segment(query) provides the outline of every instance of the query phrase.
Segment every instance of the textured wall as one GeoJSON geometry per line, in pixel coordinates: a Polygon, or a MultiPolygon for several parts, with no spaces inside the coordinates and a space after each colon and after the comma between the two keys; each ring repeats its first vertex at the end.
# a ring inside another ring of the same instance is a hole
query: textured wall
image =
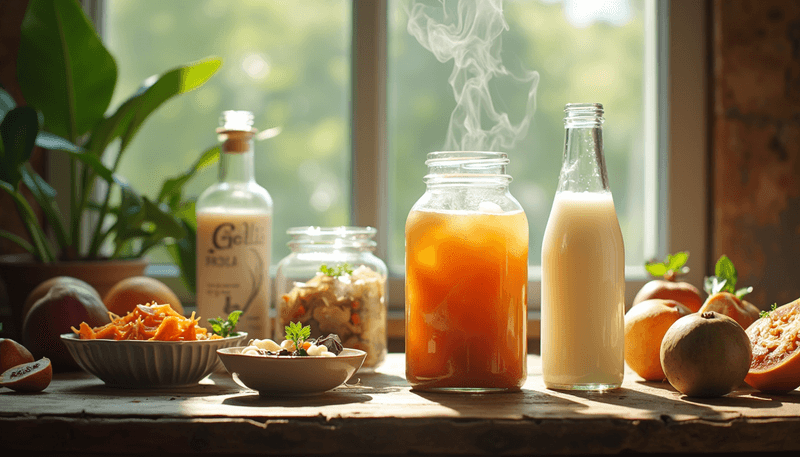
{"type": "Polygon", "coordinates": [[[739,284],[756,288],[747,299],[763,309],[776,302],[780,305],[800,297],[800,2],[780,0],[714,0],[712,8],[713,66],[710,85],[713,89],[711,173],[712,183],[712,263],[722,254],[727,254],[734,262],[739,273],[739,284]]]}

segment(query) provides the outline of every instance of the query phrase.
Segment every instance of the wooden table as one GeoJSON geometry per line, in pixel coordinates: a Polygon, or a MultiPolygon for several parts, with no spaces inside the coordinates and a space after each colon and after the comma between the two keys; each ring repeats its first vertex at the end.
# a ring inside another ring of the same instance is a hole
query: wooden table
{"type": "Polygon", "coordinates": [[[6,450],[24,450],[57,455],[186,453],[196,455],[260,454],[269,455],[391,455],[412,453],[418,455],[542,455],[565,454],[740,452],[777,452],[800,456],[800,390],[783,395],[764,395],[747,388],[717,399],[690,399],[679,394],[666,383],[644,383],[634,373],[627,373],[622,389],[604,393],[556,392],[543,388],[539,356],[529,356],[529,378],[522,392],[509,394],[469,395],[412,393],[404,379],[404,355],[392,353],[377,374],[357,374],[359,384],[344,386],[319,396],[302,398],[264,398],[235,384],[227,373],[214,373],[195,387],[170,390],[125,390],[106,387],[100,380],[84,373],[58,374],[44,393],[27,395],[0,389],[0,454],[11,456],[6,450]]]}

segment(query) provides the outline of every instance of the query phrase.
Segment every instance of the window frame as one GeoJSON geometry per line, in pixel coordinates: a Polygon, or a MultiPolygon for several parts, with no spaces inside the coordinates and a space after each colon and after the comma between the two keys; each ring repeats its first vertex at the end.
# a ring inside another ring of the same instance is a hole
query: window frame
{"type": "MultiPolygon", "coordinates": [[[[672,1],[652,1],[657,21],[658,32],[645,55],[658,69],[652,80],[645,84],[655,84],[655,109],[646,111],[657,114],[645,120],[655,134],[646,141],[658,144],[657,163],[647,166],[658,182],[648,190],[659,193],[656,206],[646,210],[655,220],[656,244],[650,247],[658,257],[670,252],[689,250],[693,266],[685,280],[700,285],[708,263],[708,211],[709,205],[708,174],[709,129],[708,122],[708,5],[704,2],[672,1]]],[[[389,221],[385,203],[388,199],[387,78],[388,0],[353,0],[351,79],[351,224],[376,227],[378,231],[376,256],[387,259],[389,221]]],[[[403,336],[404,276],[395,272],[389,277],[390,337],[403,336]]],[[[540,290],[538,267],[532,267],[529,277],[529,337],[538,337],[540,290]]],[[[193,296],[180,281],[177,267],[169,265],[150,265],[146,274],[158,277],[175,290],[181,298],[190,302],[193,296]]],[[[628,266],[625,303],[630,304],[635,294],[648,279],[641,266],[628,266]]],[[[80,0],[99,33],[103,37],[105,0],[80,0]]],[[[57,188],[67,181],[56,173],[49,174],[57,188]]],[[[55,156],[49,165],[51,170],[62,169],[58,162],[60,156],[55,156]]]]}

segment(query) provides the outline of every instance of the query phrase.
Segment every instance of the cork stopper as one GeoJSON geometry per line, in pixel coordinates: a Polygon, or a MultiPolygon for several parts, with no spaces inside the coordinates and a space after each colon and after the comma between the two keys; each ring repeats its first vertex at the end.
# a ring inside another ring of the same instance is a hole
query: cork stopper
{"type": "Polygon", "coordinates": [[[240,153],[247,152],[250,148],[249,143],[257,132],[257,130],[253,129],[249,131],[235,130],[224,130],[220,128],[217,132],[222,143],[222,152],[227,153],[240,153]]]}
{"type": "Polygon", "coordinates": [[[219,141],[222,141],[222,151],[226,153],[240,153],[248,151],[250,147],[249,143],[258,131],[252,127],[254,118],[252,112],[246,111],[238,111],[230,110],[223,112],[220,121],[221,126],[217,130],[219,141]]]}

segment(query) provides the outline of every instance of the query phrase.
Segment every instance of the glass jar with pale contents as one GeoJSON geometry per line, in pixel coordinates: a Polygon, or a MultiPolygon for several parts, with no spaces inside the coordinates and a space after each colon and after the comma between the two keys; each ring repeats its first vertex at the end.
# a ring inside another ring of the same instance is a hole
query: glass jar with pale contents
{"type": "Polygon", "coordinates": [[[279,341],[284,339],[284,329],[291,321],[310,326],[312,335],[338,334],[344,347],[363,350],[368,354],[360,370],[371,371],[378,367],[385,359],[387,352],[387,297],[386,292],[387,268],[384,262],[374,254],[376,229],[369,227],[294,227],[286,232],[293,238],[288,244],[293,252],[279,262],[276,277],[276,301],[277,317],[274,338],[279,341]]]}
{"type": "Polygon", "coordinates": [[[429,174],[424,177],[428,189],[412,208],[406,222],[406,377],[414,390],[467,392],[518,391],[527,378],[527,337],[528,222],[523,209],[507,188],[512,178],[505,172],[509,161],[505,153],[489,152],[436,152],[428,154],[429,174]]]}

